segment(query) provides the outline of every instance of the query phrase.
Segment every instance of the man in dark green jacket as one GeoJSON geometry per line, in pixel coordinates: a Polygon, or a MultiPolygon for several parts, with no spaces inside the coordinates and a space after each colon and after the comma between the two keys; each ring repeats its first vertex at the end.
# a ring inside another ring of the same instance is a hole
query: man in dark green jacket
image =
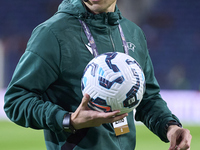
{"type": "Polygon", "coordinates": [[[180,127],[181,125],[177,117],[171,113],[166,104],[159,94],[160,90],[159,86],[154,76],[153,67],[149,56],[145,37],[141,29],[136,25],[122,16],[116,5],[116,0],[91,0],[87,1],[75,0],[64,0],[59,7],[58,12],[49,19],[35,28],[27,45],[26,51],[21,58],[17,66],[6,92],[4,109],[7,115],[12,121],[21,126],[44,130],[45,142],[48,150],[67,150],[71,149],[78,150],[133,150],[135,147],[136,135],[133,112],[117,116],[118,110],[107,113],[90,110],[87,105],[90,98],[87,94],[83,96],[81,92],[81,79],[84,69],[87,64],[93,57],[106,52],[124,52],[136,59],[141,66],[144,72],[146,81],[146,90],[142,101],[136,110],[135,119],[142,122],[164,142],[170,141],[170,150],[174,150],[178,147],[184,150],[189,149],[191,138],[189,131],[180,127]],[[123,118],[127,119],[130,132],[122,135],[116,136],[112,123],[123,118]]]}

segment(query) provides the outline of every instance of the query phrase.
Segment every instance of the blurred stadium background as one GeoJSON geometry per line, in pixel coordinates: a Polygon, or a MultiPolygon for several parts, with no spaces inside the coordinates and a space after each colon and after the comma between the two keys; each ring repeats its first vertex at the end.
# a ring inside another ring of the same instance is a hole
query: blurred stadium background
{"type": "MultiPolygon", "coordinates": [[[[156,0],[118,0],[118,6],[123,14],[142,28],[146,36],[150,53],[154,66],[156,76],[161,88],[161,94],[168,104],[173,113],[177,115],[183,123],[183,125],[190,128],[193,136],[192,145],[192,150],[199,150],[200,132],[200,60],[200,1],[194,0],[177,0],[173,1],[165,0],[160,1],[156,0]]],[[[1,149],[6,150],[16,149],[25,150],[38,149],[45,149],[42,131],[37,131],[30,129],[25,129],[15,125],[9,121],[3,111],[3,97],[7,86],[12,76],[15,67],[20,57],[23,53],[26,47],[26,44],[34,27],[41,23],[53,15],[56,11],[61,0],[14,0],[0,1],[0,2],[0,133],[1,131],[0,141],[1,149]]],[[[137,123],[137,142],[137,150],[151,149],[150,144],[153,150],[159,149],[157,150],[167,149],[168,145],[160,142],[158,138],[152,135],[141,123],[137,123]]]]}

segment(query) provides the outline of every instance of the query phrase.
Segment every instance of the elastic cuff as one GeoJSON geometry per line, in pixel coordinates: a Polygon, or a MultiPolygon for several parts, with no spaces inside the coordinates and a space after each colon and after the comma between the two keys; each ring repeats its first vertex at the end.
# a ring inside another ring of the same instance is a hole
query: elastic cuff
{"type": "Polygon", "coordinates": [[[59,111],[58,111],[56,115],[55,114],[57,125],[58,123],[59,129],[61,132],[63,129],[63,124],[62,126],[64,115],[69,112],[61,110],[59,111]]]}
{"type": "Polygon", "coordinates": [[[164,120],[163,120],[162,124],[161,124],[159,129],[160,133],[159,137],[160,137],[161,140],[167,143],[168,142],[169,142],[168,138],[167,137],[166,125],[169,121],[173,121],[177,122],[181,124],[179,120],[176,116],[172,114],[172,117],[169,117],[164,120]]]}

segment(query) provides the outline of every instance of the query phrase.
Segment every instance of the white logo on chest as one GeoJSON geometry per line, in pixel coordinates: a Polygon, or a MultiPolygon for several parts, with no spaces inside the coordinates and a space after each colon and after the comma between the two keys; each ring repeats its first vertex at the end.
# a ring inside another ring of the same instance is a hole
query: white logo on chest
{"type": "Polygon", "coordinates": [[[90,45],[90,43],[87,44],[89,45],[85,44],[85,45],[92,55],[93,55],[93,51],[90,45]]]}
{"type": "Polygon", "coordinates": [[[129,42],[127,42],[128,49],[134,52],[136,47],[133,43],[129,42]]]}

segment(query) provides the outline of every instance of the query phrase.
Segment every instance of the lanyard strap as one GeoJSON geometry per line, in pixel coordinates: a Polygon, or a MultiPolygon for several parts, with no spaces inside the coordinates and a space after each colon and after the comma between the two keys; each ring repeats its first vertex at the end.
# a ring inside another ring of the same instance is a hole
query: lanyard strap
{"type": "Polygon", "coordinates": [[[79,20],[81,24],[86,35],[92,49],[93,55],[94,57],[98,56],[98,53],[94,39],[91,33],[89,28],[84,21],[80,20],[79,20]]]}
{"type": "MultiPolygon", "coordinates": [[[[92,49],[93,55],[94,57],[98,56],[97,46],[96,45],[93,37],[91,33],[89,28],[85,22],[81,20],[78,21],[80,22],[85,33],[85,35],[86,35],[92,49]]],[[[126,41],[125,38],[121,25],[119,24],[118,26],[120,33],[123,44],[124,50],[125,53],[128,54],[128,46],[126,41]]]]}
{"type": "Polygon", "coordinates": [[[121,25],[119,24],[118,26],[120,33],[123,44],[125,54],[129,55],[127,54],[129,54],[128,51],[128,46],[126,41],[125,38],[121,25]]]}

